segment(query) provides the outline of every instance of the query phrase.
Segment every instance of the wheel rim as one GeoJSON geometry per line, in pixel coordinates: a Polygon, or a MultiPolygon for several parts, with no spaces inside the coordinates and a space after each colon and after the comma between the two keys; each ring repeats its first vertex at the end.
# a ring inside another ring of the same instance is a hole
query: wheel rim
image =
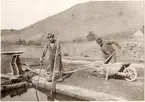
{"type": "Polygon", "coordinates": [[[137,73],[135,69],[133,68],[127,68],[122,72],[124,72],[126,76],[125,79],[125,80],[130,81],[135,81],[137,77],[137,73]]]}

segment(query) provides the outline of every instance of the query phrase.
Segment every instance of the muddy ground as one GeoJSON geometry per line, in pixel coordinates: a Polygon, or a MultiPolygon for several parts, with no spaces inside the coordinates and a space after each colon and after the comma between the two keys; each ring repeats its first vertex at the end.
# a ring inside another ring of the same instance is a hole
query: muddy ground
{"type": "Polygon", "coordinates": [[[102,76],[97,75],[99,76],[94,76],[90,74],[87,70],[82,70],[80,71],[79,71],[75,73],[69,78],[65,79],[63,83],[66,84],[75,86],[79,86],[79,87],[95,91],[99,92],[103,92],[107,94],[111,94],[109,95],[120,97],[127,100],[137,101],[138,100],[143,100],[144,98],[144,81],[143,77],[138,78],[135,82],[128,82],[124,80],[118,79],[110,79],[107,81],[105,81],[105,76],[100,75],[102,76]]]}

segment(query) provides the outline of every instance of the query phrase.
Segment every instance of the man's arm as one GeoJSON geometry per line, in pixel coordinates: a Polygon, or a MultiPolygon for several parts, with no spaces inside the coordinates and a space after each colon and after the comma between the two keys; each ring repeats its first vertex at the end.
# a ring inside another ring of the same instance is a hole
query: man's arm
{"type": "Polygon", "coordinates": [[[57,44],[57,48],[58,54],[61,54],[61,48],[60,44],[57,44]]]}
{"type": "Polygon", "coordinates": [[[109,51],[105,50],[106,49],[101,48],[101,50],[104,54],[109,55],[109,51]]]}
{"type": "Polygon", "coordinates": [[[104,53],[102,51],[101,55],[101,59],[104,63],[105,62],[104,53]]]}
{"type": "Polygon", "coordinates": [[[114,41],[110,41],[107,43],[112,44],[116,45],[120,50],[121,48],[121,46],[117,43],[119,42],[114,41]]]}
{"type": "Polygon", "coordinates": [[[46,53],[48,48],[48,44],[46,43],[43,49],[41,57],[42,59],[44,57],[46,53]]]}

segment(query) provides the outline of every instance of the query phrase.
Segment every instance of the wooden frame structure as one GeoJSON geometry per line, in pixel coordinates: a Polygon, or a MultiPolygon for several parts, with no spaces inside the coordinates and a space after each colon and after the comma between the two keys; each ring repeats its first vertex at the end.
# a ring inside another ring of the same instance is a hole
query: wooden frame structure
{"type": "Polygon", "coordinates": [[[5,68],[5,66],[6,64],[6,67],[10,67],[12,73],[10,74],[15,75],[20,75],[24,72],[23,71],[21,67],[22,63],[21,65],[20,58],[19,59],[20,55],[24,53],[24,51],[9,51],[7,52],[1,52],[1,56],[7,60],[3,61],[2,60],[2,64],[1,68],[5,68]]]}

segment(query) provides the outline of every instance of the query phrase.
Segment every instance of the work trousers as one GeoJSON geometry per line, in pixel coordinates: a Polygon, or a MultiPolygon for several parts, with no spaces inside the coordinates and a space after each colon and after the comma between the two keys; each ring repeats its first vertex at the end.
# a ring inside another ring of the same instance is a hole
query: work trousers
{"type": "Polygon", "coordinates": [[[62,64],[61,55],[59,54],[56,59],[56,63],[55,60],[55,55],[52,55],[50,59],[49,57],[49,62],[47,71],[51,72],[50,73],[50,75],[49,73],[50,77],[52,77],[54,68],[54,66],[55,68],[54,63],[56,64],[56,69],[55,70],[59,72],[59,76],[62,77],[62,71],[63,65],[62,64]]]}

